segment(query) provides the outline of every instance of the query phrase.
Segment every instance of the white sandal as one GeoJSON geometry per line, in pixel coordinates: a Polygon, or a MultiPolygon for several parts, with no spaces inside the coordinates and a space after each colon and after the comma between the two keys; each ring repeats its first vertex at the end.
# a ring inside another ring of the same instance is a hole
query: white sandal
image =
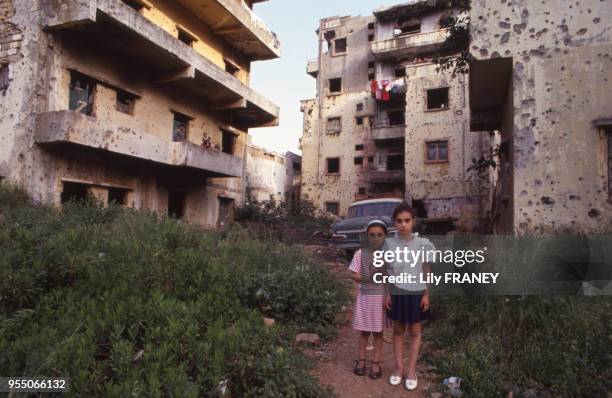
{"type": "Polygon", "coordinates": [[[402,378],[403,377],[392,374],[389,377],[389,384],[396,386],[400,384],[402,380],[402,378]]]}
{"type": "Polygon", "coordinates": [[[406,389],[410,391],[416,389],[417,387],[417,377],[415,373],[415,379],[410,379],[406,378],[404,382],[404,385],[406,389]]]}

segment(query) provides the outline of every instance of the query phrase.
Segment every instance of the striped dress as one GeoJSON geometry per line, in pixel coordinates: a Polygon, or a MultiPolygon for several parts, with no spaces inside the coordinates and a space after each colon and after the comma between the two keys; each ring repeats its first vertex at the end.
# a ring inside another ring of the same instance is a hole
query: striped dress
{"type": "MultiPolygon", "coordinates": [[[[386,328],[392,325],[391,321],[387,317],[384,308],[384,291],[379,294],[373,294],[369,292],[364,294],[364,290],[360,284],[356,297],[355,305],[353,309],[352,326],[356,331],[381,332],[386,328]]],[[[361,274],[362,276],[369,275],[370,268],[374,267],[370,264],[366,265],[368,269],[362,269],[362,250],[358,250],[355,254],[349,266],[349,270],[361,274]]]]}

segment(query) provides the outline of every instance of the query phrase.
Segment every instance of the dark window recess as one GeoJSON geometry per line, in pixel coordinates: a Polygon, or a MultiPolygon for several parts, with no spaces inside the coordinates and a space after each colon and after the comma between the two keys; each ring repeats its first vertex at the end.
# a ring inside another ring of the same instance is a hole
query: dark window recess
{"type": "Polygon", "coordinates": [[[363,111],[364,107],[363,103],[359,103],[357,104],[356,105],[356,111],[358,112],[363,111]]]}
{"type": "Polygon", "coordinates": [[[369,63],[368,61],[368,68],[370,69],[375,67],[375,63],[374,61],[370,61],[369,63]]]}
{"type": "Polygon", "coordinates": [[[236,135],[228,131],[224,130],[222,130],[222,152],[230,154],[234,154],[235,147],[236,135]]]}
{"type": "Polygon", "coordinates": [[[374,162],[374,158],[375,157],[372,156],[368,157],[368,161],[369,163],[373,163],[374,162]]]}
{"type": "Polygon", "coordinates": [[[356,124],[359,125],[363,125],[363,117],[356,117],[356,124]]]}
{"type": "Polygon", "coordinates": [[[218,223],[219,227],[225,227],[233,222],[234,218],[234,209],[235,201],[231,198],[219,197],[219,214],[218,223]]]}
{"type": "Polygon", "coordinates": [[[608,194],[609,200],[611,200],[612,202],[612,127],[608,127],[603,131],[605,131],[607,138],[606,136],[608,143],[608,194]]]}
{"type": "Polygon", "coordinates": [[[178,28],[178,39],[182,42],[191,47],[195,40],[195,38],[190,34],[184,30],[180,28],[178,28]]]}
{"type": "Polygon", "coordinates": [[[71,79],[69,97],[69,109],[88,115],[93,115],[93,98],[96,84],[94,80],[86,76],[76,72],[71,73],[71,79]]]}
{"type": "Polygon", "coordinates": [[[406,75],[406,69],[404,68],[397,68],[399,69],[395,69],[394,73],[395,77],[399,78],[401,77],[405,77],[406,75]]]}
{"type": "Polygon", "coordinates": [[[363,157],[355,157],[354,160],[354,164],[357,165],[362,165],[363,163],[363,157]]]}
{"type": "Polygon", "coordinates": [[[400,154],[395,154],[393,155],[387,155],[387,170],[403,170],[404,168],[404,155],[400,154]]]}
{"type": "Polygon", "coordinates": [[[387,113],[390,127],[391,126],[404,125],[405,123],[405,114],[403,110],[397,110],[395,111],[388,111],[387,113]]]}
{"type": "Polygon", "coordinates": [[[140,2],[136,0],[123,0],[123,4],[124,3],[130,7],[137,11],[141,11],[144,7],[144,5],[140,2]]]}
{"type": "Polygon", "coordinates": [[[369,81],[374,80],[375,80],[375,76],[372,72],[371,74],[368,74],[368,79],[369,81]]]}
{"type": "Polygon", "coordinates": [[[362,187],[358,188],[358,194],[361,195],[365,195],[366,193],[366,188],[362,187]]]}
{"type": "Polygon", "coordinates": [[[336,215],[340,214],[339,213],[339,203],[337,202],[326,202],[325,205],[326,212],[336,215]]]}
{"type": "Polygon", "coordinates": [[[369,22],[367,26],[368,30],[370,30],[374,29],[375,24],[372,21],[370,24],[369,22]]]}
{"type": "Polygon", "coordinates": [[[446,88],[442,88],[427,90],[427,109],[441,109],[448,108],[449,102],[449,87],[444,87],[446,88]]]}
{"type": "Polygon", "coordinates": [[[177,112],[174,112],[173,130],[172,134],[172,138],[174,142],[179,142],[187,140],[189,122],[191,118],[185,115],[181,114],[177,112]]]}
{"type": "Polygon", "coordinates": [[[4,94],[4,91],[8,89],[10,81],[9,78],[9,65],[7,64],[5,65],[0,65],[0,92],[1,90],[4,94]]]}
{"type": "Polygon", "coordinates": [[[128,92],[118,91],[116,97],[116,109],[117,111],[131,115],[133,115],[135,106],[136,97],[128,92]]]}
{"type": "Polygon", "coordinates": [[[226,59],[224,59],[225,67],[226,72],[230,73],[231,75],[236,76],[239,71],[240,71],[240,67],[234,63],[226,59]]]}
{"type": "Polygon", "coordinates": [[[114,203],[120,205],[125,205],[127,204],[127,200],[128,190],[126,189],[110,187],[108,191],[108,203],[110,204],[114,203]]]}
{"type": "Polygon", "coordinates": [[[335,174],[340,173],[340,158],[328,158],[326,159],[327,167],[327,173],[331,174],[335,174]]]}
{"type": "Polygon", "coordinates": [[[301,163],[293,161],[292,163],[292,167],[295,172],[301,172],[301,163]]]}
{"type": "Polygon", "coordinates": [[[368,37],[368,41],[374,41],[374,34],[369,34],[368,37]]]}
{"type": "Polygon", "coordinates": [[[419,33],[421,30],[421,23],[418,19],[414,18],[409,18],[411,19],[399,19],[397,29],[401,30],[401,34],[408,34],[419,33]]]}
{"type": "Polygon", "coordinates": [[[448,141],[433,141],[426,143],[426,157],[427,161],[432,162],[441,162],[448,161],[448,141]]]}
{"type": "Polygon", "coordinates": [[[168,192],[168,216],[180,219],[184,216],[185,202],[186,194],[184,191],[170,190],[168,192]]]}
{"type": "Polygon", "coordinates": [[[342,91],[342,79],[340,78],[331,78],[333,79],[329,79],[329,92],[332,93],[338,93],[342,91]]]}
{"type": "Polygon", "coordinates": [[[334,40],[334,50],[335,54],[346,53],[347,49],[347,39],[345,38],[340,38],[342,39],[338,39],[334,40]]]}
{"type": "Polygon", "coordinates": [[[324,33],[324,38],[327,40],[331,40],[335,38],[336,37],[336,33],[335,30],[329,30],[325,32],[324,33]]]}
{"type": "Polygon", "coordinates": [[[364,149],[364,145],[362,144],[359,144],[355,145],[355,150],[358,151],[362,151],[364,149]]]}
{"type": "Polygon", "coordinates": [[[61,195],[61,203],[63,204],[72,201],[78,202],[87,200],[89,196],[89,186],[85,184],[73,182],[63,182],[63,189],[61,195]]]}

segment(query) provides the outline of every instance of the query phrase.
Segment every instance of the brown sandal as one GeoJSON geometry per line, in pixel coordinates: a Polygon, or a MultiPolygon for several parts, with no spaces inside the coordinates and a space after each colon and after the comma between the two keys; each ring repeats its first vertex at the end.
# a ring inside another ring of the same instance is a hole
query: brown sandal
{"type": "Polygon", "coordinates": [[[370,368],[369,377],[372,379],[379,379],[382,375],[382,369],[380,366],[380,362],[378,362],[372,361],[371,364],[373,365],[377,365],[379,369],[377,372],[372,371],[373,367],[370,368]]]}
{"type": "Polygon", "coordinates": [[[366,360],[364,359],[357,359],[359,360],[355,360],[355,363],[353,371],[355,375],[362,376],[364,376],[366,372],[366,360]],[[360,362],[363,362],[363,366],[362,367],[358,367],[358,366],[360,362]]]}

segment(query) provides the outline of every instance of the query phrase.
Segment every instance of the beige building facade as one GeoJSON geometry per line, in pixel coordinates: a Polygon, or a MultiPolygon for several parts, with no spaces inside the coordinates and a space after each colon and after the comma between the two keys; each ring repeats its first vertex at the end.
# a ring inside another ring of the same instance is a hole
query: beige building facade
{"type": "Polygon", "coordinates": [[[318,59],[308,63],[307,72],[317,80],[317,98],[303,101],[304,131],[301,143],[303,154],[303,197],[312,200],[317,208],[344,216],[350,204],[356,200],[383,197],[403,198],[412,203],[431,227],[429,232],[442,233],[455,229],[478,231],[487,217],[489,179],[471,176],[467,171],[473,157],[479,157],[482,150],[490,147],[489,136],[470,132],[468,78],[437,72],[431,58],[444,42],[448,33],[439,25],[442,15],[456,13],[441,1],[420,1],[377,9],[367,17],[332,17],[321,20],[317,31],[320,51],[318,59]]]}
{"type": "Polygon", "coordinates": [[[156,211],[209,227],[217,226],[231,218],[233,207],[243,202],[247,134],[250,127],[278,125],[278,107],[249,87],[251,61],[277,58],[280,54],[278,39],[251,10],[256,1],[228,0],[76,0],[30,1],[0,0],[0,142],[0,176],[7,181],[24,187],[35,200],[58,205],[68,200],[93,195],[104,203],[116,202],[131,207],[156,211]]]}
{"type": "Polygon", "coordinates": [[[476,59],[470,66],[471,131],[493,131],[499,142],[499,164],[491,214],[496,233],[598,232],[612,230],[612,29],[608,17],[612,11],[611,1],[590,0],[573,3],[569,8],[567,2],[556,0],[543,3],[520,0],[505,4],[475,0],[470,13],[472,24],[471,53],[476,59]]]}

